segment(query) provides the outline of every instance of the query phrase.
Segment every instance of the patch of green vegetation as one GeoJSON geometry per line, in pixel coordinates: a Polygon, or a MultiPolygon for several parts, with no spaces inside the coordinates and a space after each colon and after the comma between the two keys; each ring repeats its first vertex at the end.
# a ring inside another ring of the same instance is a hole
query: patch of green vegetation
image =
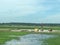
{"type": "MultiPolygon", "coordinates": [[[[20,25],[16,26],[18,25],[12,26],[8,25],[8,26],[3,25],[2,27],[0,24],[0,30],[7,30],[18,29],[35,29],[36,28],[41,29],[41,26],[26,26],[20,25]]],[[[43,26],[43,29],[48,29],[48,31],[51,27],[53,30],[60,30],[60,26],[43,26]]]]}
{"type": "MultiPolygon", "coordinates": [[[[0,27],[0,45],[5,43],[5,42],[13,39],[17,39],[17,37],[10,37],[11,35],[20,36],[25,35],[30,33],[28,32],[13,32],[9,31],[12,30],[15,29],[13,30],[20,29],[33,29],[38,28],[36,29],[41,29],[41,26],[23,26],[22,25],[20,26],[21,25],[17,26],[6,25],[8,26],[4,25],[2,26],[1,24],[0,27]],[[2,32],[2,30],[3,30],[3,31],[2,32]]],[[[46,43],[47,41],[48,45],[60,45],[59,41],[60,43],[60,36],[57,37],[48,39],[45,41],[46,43]]],[[[51,27],[53,30],[60,30],[60,27],[54,26],[52,27],[48,26],[44,26],[43,29],[48,29],[48,31],[51,27]]],[[[48,33],[50,34],[54,34],[59,35],[60,33],[59,34],[55,33],[48,33]]],[[[46,32],[45,34],[47,34],[46,32]]],[[[33,31],[33,33],[34,33],[34,32],[33,31]]],[[[37,32],[37,34],[38,34],[38,33],[37,32]]],[[[39,32],[39,34],[40,34],[40,33],[39,32]]]]}
{"type": "Polygon", "coordinates": [[[3,31],[5,32],[0,32],[0,45],[5,43],[5,42],[13,39],[17,39],[18,37],[17,36],[20,36],[25,35],[30,33],[28,32],[7,32],[3,31]],[[14,36],[14,35],[17,37],[11,37],[9,36],[14,36]]]}
{"type": "Polygon", "coordinates": [[[58,36],[51,38],[47,39],[43,42],[46,42],[43,44],[48,45],[60,45],[60,34],[55,34],[58,36]]]}

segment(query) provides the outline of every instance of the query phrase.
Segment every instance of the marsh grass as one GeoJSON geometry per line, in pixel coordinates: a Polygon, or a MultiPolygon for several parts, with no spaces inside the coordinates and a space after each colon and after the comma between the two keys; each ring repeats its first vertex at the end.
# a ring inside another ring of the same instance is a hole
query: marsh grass
{"type": "Polygon", "coordinates": [[[60,33],[55,34],[57,33],[53,34],[57,36],[55,37],[44,40],[44,43],[47,43],[47,45],[60,45],[60,33]]]}
{"type": "Polygon", "coordinates": [[[56,37],[51,38],[44,40],[42,41],[44,41],[44,45],[60,45],[60,33],[50,33],[52,32],[48,33],[42,33],[30,32],[15,32],[3,31],[4,32],[0,32],[0,45],[4,44],[6,41],[9,41],[13,39],[18,39],[17,35],[18,36],[23,36],[21,35],[32,34],[30,33],[35,34],[45,34],[52,35],[56,35],[56,37]],[[11,36],[13,37],[10,37],[11,36]],[[17,37],[14,37],[15,36],[17,37]]]}
{"type": "Polygon", "coordinates": [[[7,32],[3,31],[5,32],[0,32],[0,45],[4,44],[5,42],[13,39],[18,39],[17,35],[18,36],[20,36],[25,35],[30,33],[26,32],[7,32]],[[15,35],[17,37],[10,37],[10,35],[15,35]]]}

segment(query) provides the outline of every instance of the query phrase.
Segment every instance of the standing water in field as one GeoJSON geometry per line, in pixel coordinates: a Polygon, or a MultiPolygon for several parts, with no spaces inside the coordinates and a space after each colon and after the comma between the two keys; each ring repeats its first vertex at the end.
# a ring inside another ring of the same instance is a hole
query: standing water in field
{"type": "Polygon", "coordinates": [[[10,41],[8,41],[3,45],[42,45],[43,44],[43,40],[49,38],[53,37],[53,35],[40,34],[30,34],[26,35],[19,37],[19,40],[16,40],[14,39],[10,41]]]}

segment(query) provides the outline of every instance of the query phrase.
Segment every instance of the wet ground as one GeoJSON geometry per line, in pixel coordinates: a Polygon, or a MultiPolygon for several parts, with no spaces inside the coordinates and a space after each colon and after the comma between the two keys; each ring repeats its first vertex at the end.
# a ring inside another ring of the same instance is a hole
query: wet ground
{"type": "Polygon", "coordinates": [[[17,37],[20,39],[16,40],[14,39],[10,41],[8,41],[3,45],[40,45],[44,44],[43,41],[45,39],[55,37],[53,35],[41,34],[30,34],[26,35],[17,37]]]}

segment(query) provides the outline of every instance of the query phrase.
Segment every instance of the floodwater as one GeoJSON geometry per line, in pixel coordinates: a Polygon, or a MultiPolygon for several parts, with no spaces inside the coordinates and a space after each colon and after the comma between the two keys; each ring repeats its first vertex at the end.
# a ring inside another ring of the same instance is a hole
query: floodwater
{"type": "Polygon", "coordinates": [[[16,40],[14,39],[10,41],[8,41],[3,45],[42,45],[43,44],[43,40],[49,38],[53,37],[53,35],[40,34],[29,34],[27,35],[26,35],[18,37],[19,39],[20,40],[16,40]]]}

